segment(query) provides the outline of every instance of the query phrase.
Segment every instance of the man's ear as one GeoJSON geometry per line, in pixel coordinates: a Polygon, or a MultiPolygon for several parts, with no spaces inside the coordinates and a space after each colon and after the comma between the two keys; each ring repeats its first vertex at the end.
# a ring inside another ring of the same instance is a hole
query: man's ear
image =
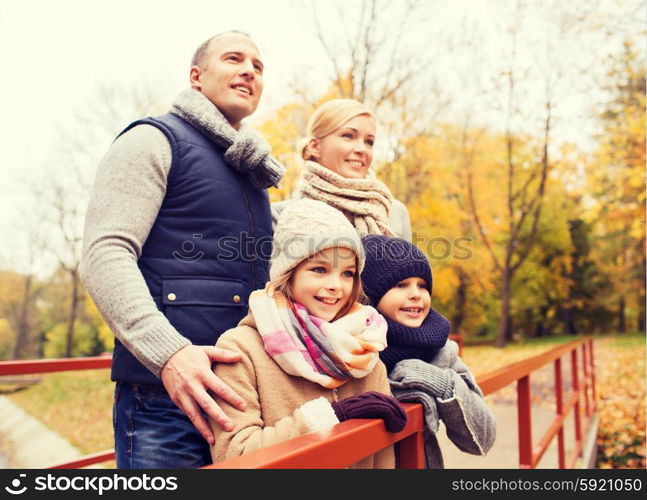
{"type": "Polygon", "coordinates": [[[319,158],[320,154],[320,140],[316,138],[310,138],[309,142],[308,140],[307,150],[313,157],[318,158],[319,158]]]}
{"type": "Polygon", "coordinates": [[[191,87],[197,90],[201,90],[202,86],[200,79],[203,71],[203,69],[196,65],[193,65],[190,69],[190,81],[191,87]]]}

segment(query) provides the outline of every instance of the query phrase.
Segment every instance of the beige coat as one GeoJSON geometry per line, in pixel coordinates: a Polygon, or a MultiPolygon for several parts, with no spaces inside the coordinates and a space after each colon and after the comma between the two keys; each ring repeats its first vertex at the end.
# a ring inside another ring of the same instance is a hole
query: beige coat
{"type": "MultiPolygon", "coordinates": [[[[239,326],[224,333],[215,345],[240,353],[242,359],[235,363],[218,363],[214,372],[241,396],[247,405],[247,409],[241,412],[217,397],[217,402],[234,423],[234,431],[226,432],[211,422],[216,438],[215,445],[210,449],[214,462],[244,454],[331,426],[339,422],[329,402],[342,399],[372,390],[391,395],[386,370],[382,362],[378,363],[373,371],[364,378],[350,380],[338,388],[330,390],[305,379],[286,374],[266,352],[260,335],[250,322],[249,315],[239,326]]],[[[395,468],[394,448],[391,446],[358,462],[352,468],[395,468]]]]}

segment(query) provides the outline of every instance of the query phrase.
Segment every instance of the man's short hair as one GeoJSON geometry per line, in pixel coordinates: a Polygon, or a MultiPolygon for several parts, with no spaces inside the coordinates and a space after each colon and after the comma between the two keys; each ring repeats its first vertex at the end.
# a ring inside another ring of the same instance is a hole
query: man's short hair
{"type": "Polygon", "coordinates": [[[229,34],[240,34],[245,36],[251,39],[250,35],[245,32],[237,30],[230,30],[228,31],[219,33],[214,35],[202,43],[195,52],[192,58],[191,62],[191,66],[197,66],[203,68],[205,65],[210,45],[213,40],[222,36],[229,34]]]}

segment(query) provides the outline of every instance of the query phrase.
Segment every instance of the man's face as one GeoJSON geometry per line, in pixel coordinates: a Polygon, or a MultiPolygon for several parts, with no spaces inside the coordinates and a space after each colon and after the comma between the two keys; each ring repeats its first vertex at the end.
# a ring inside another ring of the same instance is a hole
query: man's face
{"type": "Polygon", "coordinates": [[[220,36],[211,41],[203,66],[191,66],[190,78],[192,87],[204,94],[223,114],[234,128],[238,129],[242,119],[250,115],[256,110],[263,88],[263,67],[257,47],[248,37],[241,34],[232,33],[220,36]]]}

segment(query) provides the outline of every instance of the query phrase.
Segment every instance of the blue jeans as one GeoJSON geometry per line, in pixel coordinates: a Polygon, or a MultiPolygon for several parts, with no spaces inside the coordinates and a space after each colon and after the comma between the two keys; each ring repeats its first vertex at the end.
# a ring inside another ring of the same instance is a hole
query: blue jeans
{"type": "Polygon", "coordinates": [[[116,466],[120,469],[195,468],[212,463],[208,444],[184,413],[172,401],[163,387],[147,386],[116,382],[113,410],[113,423],[115,442],[116,466]]]}

